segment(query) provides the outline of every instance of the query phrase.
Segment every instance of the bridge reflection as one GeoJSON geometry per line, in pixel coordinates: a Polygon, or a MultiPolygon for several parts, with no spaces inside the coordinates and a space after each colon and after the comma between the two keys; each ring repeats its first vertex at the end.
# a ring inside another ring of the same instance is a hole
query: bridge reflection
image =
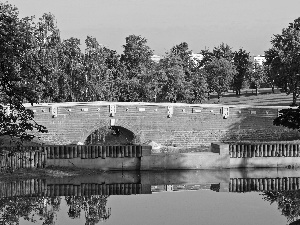
{"type": "Polygon", "coordinates": [[[199,190],[203,189],[208,190],[227,192],[274,191],[296,190],[300,189],[300,177],[297,170],[286,169],[280,169],[224,170],[210,170],[174,171],[161,171],[108,172],[86,176],[68,177],[64,177],[41,179],[29,179],[10,181],[0,181],[0,198],[20,196],[43,196],[47,197],[64,196],[121,195],[151,194],[152,192],[166,191],[199,190]]]}
{"type": "Polygon", "coordinates": [[[255,191],[256,192],[262,192],[263,199],[272,203],[278,201],[278,209],[288,218],[289,223],[300,217],[299,204],[300,175],[297,170],[285,169],[248,169],[246,170],[232,169],[230,170],[219,170],[149,171],[108,172],[84,176],[47,178],[43,179],[29,179],[4,181],[0,181],[0,224],[13,224],[21,218],[32,218],[36,217],[45,224],[54,224],[61,205],[66,205],[69,218],[73,219],[83,217],[85,218],[87,224],[93,224],[109,219],[111,215],[111,208],[107,207],[107,201],[110,195],[129,195],[150,194],[158,192],[165,192],[209,190],[219,192],[243,193],[255,191]],[[61,204],[63,199],[65,203],[61,204]]]}

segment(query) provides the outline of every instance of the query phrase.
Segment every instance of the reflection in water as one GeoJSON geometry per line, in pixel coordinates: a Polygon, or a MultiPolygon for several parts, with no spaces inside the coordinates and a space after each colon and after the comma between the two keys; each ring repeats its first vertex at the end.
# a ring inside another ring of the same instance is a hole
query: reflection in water
{"type": "Polygon", "coordinates": [[[1,212],[0,216],[2,224],[19,224],[19,220],[21,217],[28,221],[35,222],[38,220],[33,215],[37,215],[39,220],[44,222],[42,224],[53,224],[56,212],[58,212],[60,208],[61,198],[59,197],[47,198],[49,197],[12,197],[8,198],[4,198],[0,199],[0,208],[1,212]]]}
{"type": "Polygon", "coordinates": [[[107,221],[111,215],[111,208],[107,208],[107,203],[109,195],[125,195],[148,194],[156,192],[168,192],[192,190],[210,190],[218,192],[235,192],[239,193],[250,192],[262,192],[263,199],[271,203],[278,203],[278,208],[287,219],[289,223],[297,220],[300,215],[300,177],[297,177],[297,171],[285,169],[278,169],[272,170],[269,169],[265,170],[195,170],[191,171],[133,172],[116,172],[80,177],[39,179],[19,180],[8,182],[0,182],[0,223],[9,224],[18,224],[21,217],[30,222],[42,221],[42,224],[54,224],[57,218],[57,214],[60,210],[61,200],[64,199],[66,204],[68,217],[72,219],[80,219],[85,218],[85,224],[96,224],[102,221],[107,221]]]}
{"type": "MultiPolygon", "coordinates": [[[[20,217],[33,223],[38,221],[45,225],[55,224],[56,217],[56,213],[60,210],[61,197],[10,197],[0,199],[0,209],[1,211],[0,216],[0,220],[1,224],[19,224],[20,217]]],[[[111,213],[111,209],[106,209],[106,205],[108,196],[66,196],[65,200],[69,208],[68,212],[68,216],[72,219],[80,219],[81,210],[83,210],[85,215],[86,224],[92,225],[96,224],[100,221],[104,221],[108,219],[111,213]]]]}
{"type": "Polygon", "coordinates": [[[270,202],[270,204],[277,203],[278,207],[278,208],[281,212],[287,219],[289,223],[294,224],[300,224],[298,220],[300,215],[300,190],[295,190],[293,191],[269,191],[263,192],[263,199],[270,202]]]}
{"type": "Polygon", "coordinates": [[[96,224],[100,221],[104,221],[108,219],[111,214],[111,209],[106,209],[106,205],[108,196],[66,196],[65,199],[69,207],[68,214],[71,219],[80,218],[81,209],[82,211],[83,209],[85,213],[86,223],[87,224],[96,224]]]}

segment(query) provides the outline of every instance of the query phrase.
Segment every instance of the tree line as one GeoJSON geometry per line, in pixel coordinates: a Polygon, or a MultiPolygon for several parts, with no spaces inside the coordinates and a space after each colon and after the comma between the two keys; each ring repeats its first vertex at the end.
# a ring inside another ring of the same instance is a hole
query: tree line
{"type": "Polygon", "coordinates": [[[195,103],[201,103],[210,98],[211,93],[216,93],[219,100],[223,93],[231,89],[240,94],[242,88],[252,86],[257,90],[263,82],[275,86],[284,86],[286,91],[298,95],[298,79],[299,73],[288,69],[298,65],[299,50],[296,43],[287,47],[295,29],[299,26],[298,19],[286,33],[287,44],[281,44],[292,52],[288,57],[279,46],[283,39],[282,35],[278,35],[271,41],[274,47],[265,52],[267,61],[265,66],[261,66],[253,62],[248,52],[243,49],[233,51],[229,45],[222,43],[211,50],[207,49],[201,51],[202,61],[191,57],[192,52],[185,41],[174,46],[156,64],[151,58],[154,52],[147,44],[147,39],[138,35],[131,35],[126,37],[122,55],[118,55],[117,52],[99,44],[95,37],[88,36],[85,40],[85,51],[81,51],[79,39],[73,37],[65,40],[61,39],[54,15],[50,13],[45,14],[38,20],[32,17],[20,18],[17,8],[7,3],[0,3],[0,99],[1,103],[0,124],[0,134],[17,136],[21,138],[33,138],[25,132],[34,129],[46,133],[46,128],[34,122],[32,111],[24,108],[23,103],[55,102],[104,101],[134,102],[138,101],[153,102],[161,101],[195,103]]]}

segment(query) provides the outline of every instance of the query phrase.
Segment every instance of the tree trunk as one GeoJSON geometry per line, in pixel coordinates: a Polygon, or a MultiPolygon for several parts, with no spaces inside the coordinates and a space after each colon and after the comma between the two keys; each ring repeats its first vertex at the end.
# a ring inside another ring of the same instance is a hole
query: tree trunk
{"type": "Polygon", "coordinates": [[[217,96],[218,98],[218,103],[220,103],[221,94],[219,92],[217,96]]]}
{"type": "Polygon", "coordinates": [[[256,86],[256,96],[258,96],[258,88],[256,86]]]}
{"type": "Polygon", "coordinates": [[[291,106],[297,106],[297,102],[296,104],[297,99],[297,95],[296,91],[293,91],[293,101],[291,106]]]}

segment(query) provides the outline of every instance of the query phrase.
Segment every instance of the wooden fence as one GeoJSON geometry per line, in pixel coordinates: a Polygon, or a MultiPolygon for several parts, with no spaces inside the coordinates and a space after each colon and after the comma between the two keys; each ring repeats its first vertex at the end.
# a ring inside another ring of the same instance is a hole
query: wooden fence
{"type": "Polygon", "coordinates": [[[238,143],[234,144],[230,144],[229,146],[229,150],[230,156],[232,158],[241,158],[262,157],[299,157],[300,155],[300,144],[288,143],[259,143],[247,144],[238,143]]]}

